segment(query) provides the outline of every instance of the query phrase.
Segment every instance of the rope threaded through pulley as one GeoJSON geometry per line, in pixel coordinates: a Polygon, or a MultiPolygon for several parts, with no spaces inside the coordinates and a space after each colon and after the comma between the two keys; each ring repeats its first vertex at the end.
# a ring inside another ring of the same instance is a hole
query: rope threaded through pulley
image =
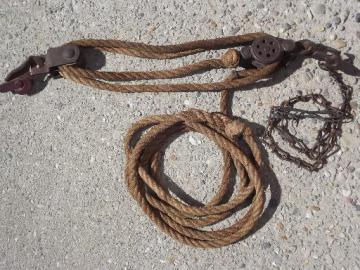
{"type": "MultiPolygon", "coordinates": [[[[236,68],[241,60],[240,52],[233,48],[230,48],[221,58],[204,60],[199,62],[172,69],[163,70],[141,71],[123,71],[117,72],[97,71],[91,70],[75,65],[71,66],[65,65],[59,67],[59,72],[62,77],[78,83],[99,89],[125,93],[142,92],[170,92],[189,91],[206,92],[213,91],[234,90],[254,82],[268,76],[276,71],[280,65],[280,61],[265,66],[261,68],[254,68],[241,70],[238,77],[231,80],[225,79],[221,81],[209,83],[205,83],[135,84],[126,84],[121,82],[144,80],[163,79],[169,79],[183,77],[192,75],[196,73],[218,69],[236,68]]],[[[249,34],[220,38],[209,40],[203,40],[195,41],[174,45],[164,45],[162,46],[116,40],[98,40],[88,39],[73,41],[68,44],[79,46],[83,48],[95,48],[102,51],[122,54],[135,57],[155,59],[171,59],[191,55],[210,50],[226,49],[230,47],[242,46],[251,42],[255,39],[267,36],[265,33],[251,33],[249,34]]]]}
{"type": "Polygon", "coordinates": [[[85,47],[91,47],[107,52],[118,53],[136,57],[158,59],[172,59],[210,50],[228,49],[220,58],[208,59],[176,68],[164,70],[107,72],[86,69],[76,65],[59,67],[59,73],[64,78],[99,89],[120,92],[136,92],[221,91],[220,113],[209,113],[199,110],[185,111],[172,115],[149,116],[134,124],[130,129],[125,141],[127,160],[125,176],[129,192],[153,222],[163,231],[178,241],[195,247],[210,248],[225,246],[243,238],[254,228],[263,211],[265,198],[264,189],[258,170],[262,163],[260,151],[248,126],[243,121],[231,119],[231,95],[232,91],[270,76],[281,66],[281,61],[259,67],[233,70],[229,76],[221,81],[208,83],[148,84],[129,84],[123,83],[129,81],[179,78],[214,69],[236,69],[243,59],[239,51],[232,47],[243,46],[268,35],[261,33],[250,33],[250,34],[207,40],[194,41],[181,44],[160,46],[113,40],[84,40],[74,41],[69,44],[85,47]],[[217,144],[223,153],[224,171],[221,184],[217,193],[209,203],[202,207],[191,206],[177,199],[164,187],[159,184],[160,170],[160,163],[164,147],[172,137],[180,135],[189,131],[199,132],[217,144]],[[246,204],[250,199],[252,204],[248,208],[246,214],[232,225],[226,228],[215,230],[201,228],[223,221],[246,204]],[[240,190],[228,201],[224,200],[229,197],[231,174],[234,167],[241,179],[240,190]],[[245,154],[238,143],[239,138],[247,144],[252,153],[245,154]],[[141,133],[141,138],[136,137],[141,133]]]}

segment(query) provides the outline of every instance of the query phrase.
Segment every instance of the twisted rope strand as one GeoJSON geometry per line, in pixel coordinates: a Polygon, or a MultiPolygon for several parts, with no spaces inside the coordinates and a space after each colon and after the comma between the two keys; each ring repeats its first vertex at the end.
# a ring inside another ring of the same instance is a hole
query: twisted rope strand
{"type": "MultiPolygon", "coordinates": [[[[223,37],[214,39],[200,40],[171,45],[150,45],[142,43],[117,40],[86,39],[73,41],[68,44],[70,44],[85,47],[95,47],[101,49],[105,49],[109,48],[110,50],[117,49],[125,49],[130,53],[127,55],[136,56],[131,54],[133,52],[141,52],[145,54],[141,57],[153,58],[152,53],[155,55],[165,54],[171,54],[175,57],[185,56],[184,53],[188,55],[209,50],[215,50],[239,46],[252,41],[257,38],[267,35],[263,33],[250,33],[242,35],[223,37]],[[181,55],[175,55],[179,53],[181,55]]],[[[124,51],[120,51],[118,52],[124,53],[124,51]]]]}

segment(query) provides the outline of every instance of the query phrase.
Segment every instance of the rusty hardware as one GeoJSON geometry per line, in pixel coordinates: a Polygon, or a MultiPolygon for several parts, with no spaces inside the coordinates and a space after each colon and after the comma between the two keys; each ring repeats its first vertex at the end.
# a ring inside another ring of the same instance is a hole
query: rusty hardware
{"type": "Polygon", "coordinates": [[[263,137],[265,142],[279,158],[292,162],[310,171],[319,171],[327,162],[327,158],[336,152],[340,149],[338,142],[342,131],[342,124],[351,121],[353,118],[351,111],[350,101],[352,97],[353,88],[344,83],[340,74],[334,70],[329,70],[330,74],[339,85],[343,100],[342,104],[338,107],[333,107],[331,103],[325,97],[320,94],[316,94],[300,95],[283,102],[278,106],[272,107],[270,113],[267,126],[263,137]],[[316,119],[324,123],[318,131],[315,142],[311,147],[289,130],[289,126],[297,126],[302,119],[316,119]],[[275,130],[279,135],[288,145],[299,153],[304,155],[308,160],[291,154],[282,147],[275,141],[274,134],[275,130]],[[297,103],[304,102],[312,102],[323,108],[317,111],[311,111],[298,109],[294,107],[297,103]]]}
{"type": "Polygon", "coordinates": [[[242,56],[245,60],[250,61],[254,66],[259,67],[273,63],[278,61],[282,59],[285,55],[293,52],[297,49],[296,42],[292,40],[287,40],[274,37],[269,35],[267,36],[261,37],[254,40],[251,45],[242,47],[240,52],[242,56]]]}
{"type": "Polygon", "coordinates": [[[4,83],[0,85],[0,92],[11,92],[15,94],[30,94],[34,79],[40,79],[44,76],[48,75],[53,77],[57,75],[57,70],[58,66],[75,64],[79,60],[80,54],[80,50],[78,46],[74,45],[63,45],[63,46],[52,48],[48,50],[46,55],[38,56],[31,56],[24,62],[19,66],[10,72],[5,79],[4,83]]]}
{"type": "Polygon", "coordinates": [[[15,94],[27,94],[30,90],[32,86],[32,80],[30,79],[25,78],[23,79],[17,79],[12,81],[6,82],[0,85],[0,92],[12,92],[15,94]]]}
{"type": "Polygon", "coordinates": [[[304,55],[309,56],[319,61],[319,67],[325,70],[336,70],[340,69],[341,64],[342,60],[341,59],[340,52],[332,48],[327,47],[321,44],[317,44],[309,40],[303,40],[297,42],[302,49],[302,50],[297,53],[300,55],[304,55]]]}
{"type": "Polygon", "coordinates": [[[263,137],[265,142],[279,158],[292,162],[310,171],[319,171],[327,162],[327,158],[334,153],[339,150],[338,141],[341,135],[342,129],[342,124],[351,121],[353,118],[350,102],[352,98],[353,88],[345,84],[340,73],[336,71],[341,68],[341,57],[339,52],[333,49],[324,46],[320,44],[316,44],[308,40],[298,42],[303,49],[299,54],[307,55],[315,59],[319,60],[319,67],[327,71],[339,86],[342,98],[342,104],[338,107],[333,107],[331,103],[323,96],[319,94],[299,95],[286,101],[282,102],[280,106],[275,106],[271,108],[267,126],[263,137]],[[310,148],[305,142],[289,131],[289,126],[297,126],[300,120],[314,118],[323,122],[323,126],[318,131],[315,143],[310,148]],[[292,148],[299,153],[305,155],[307,161],[299,156],[295,156],[286,151],[275,141],[274,134],[275,130],[279,135],[292,148]],[[323,110],[313,111],[301,110],[293,107],[300,102],[312,102],[320,106],[323,110]]]}

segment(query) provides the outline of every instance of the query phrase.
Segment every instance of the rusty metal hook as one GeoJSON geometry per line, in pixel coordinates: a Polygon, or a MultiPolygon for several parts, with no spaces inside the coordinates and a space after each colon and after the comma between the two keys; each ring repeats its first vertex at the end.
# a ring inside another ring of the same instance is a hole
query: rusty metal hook
{"type": "Polygon", "coordinates": [[[33,83],[33,79],[39,79],[43,75],[56,75],[58,67],[64,65],[69,65],[77,63],[79,59],[80,55],[80,50],[78,46],[74,45],[65,45],[58,47],[49,49],[46,55],[35,56],[31,56],[26,59],[23,63],[13,70],[7,75],[3,84],[0,84],[0,92],[11,92],[15,94],[29,94],[31,90],[33,83]]]}

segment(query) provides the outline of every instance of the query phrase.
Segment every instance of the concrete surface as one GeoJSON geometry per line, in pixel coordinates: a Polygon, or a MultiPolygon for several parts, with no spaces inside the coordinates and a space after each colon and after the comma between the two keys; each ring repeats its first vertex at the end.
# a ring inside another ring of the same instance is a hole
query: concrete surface
{"type": "MultiPolygon", "coordinates": [[[[209,93],[118,94],[98,91],[64,80],[51,80],[45,89],[32,97],[0,94],[0,269],[282,269],[360,269],[360,222],[359,87],[357,78],[346,76],[346,81],[354,86],[353,107],[356,121],[345,125],[341,145],[341,151],[331,158],[328,165],[318,173],[312,174],[277,158],[269,152],[269,159],[282,191],[278,207],[267,223],[244,241],[220,249],[208,250],[196,249],[179,244],[162,233],[153,225],[129,196],[123,180],[124,160],[123,139],[129,126],[144,115],[175,112],[191,107],[214,111],[218,110],[219,94],[209,93]]],[[[360,67],[360,25],[356,20],[356,13],[360,13],[360,2],[355,0],[343,1],[242,1],[238,0],[176,1],[124,1],[36,0],[12,1],[0,0],[0,78],[4,78],[7,73],[29,55],[43,53],[49,48],[77,38],[114,38],[158,44],[172,43],[256,31],[297,39],[306,38],[339,48],[344,53],[356,55],[355,65],[360,67]]],[[[172,179],[194,198],[205,201],[214,193],[219,180],[222,159],[219,150],[205,138],[196,134],[187,134],[174,142],[166,152],[165,171],[172,179]]],[[[268,88],[236,93],[233,106],[234,114],[264,126],[271,105],[278,104],[285,98],[293,96],[300,90],[304,92],[322,91],[325,96],[338,102],[337,89],[324,71],[319,70],[315,61],[306,61],[303,67],[281,83],[268,88]]],[[[140,70],[176,66],[206,57],[217,56],[217,51],[170,61],[145,61],[121,56],[109,58],[106,68],[110,70],[136,69],[140,70]]],[[[222,79],[228,71],[216,71],[178,81],[210,81],[222,79]]],[[[316,123],[307,122],[303,129],[311,131],[316,123]]]]}

